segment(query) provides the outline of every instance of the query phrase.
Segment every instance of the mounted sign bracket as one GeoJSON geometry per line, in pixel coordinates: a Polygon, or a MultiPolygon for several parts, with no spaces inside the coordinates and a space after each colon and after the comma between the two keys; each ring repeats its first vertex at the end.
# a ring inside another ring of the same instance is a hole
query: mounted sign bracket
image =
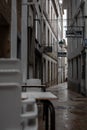
{"type": "Polygon", "coordinates": [[[31,2],[23,2],[23,5],[28,5],[29,6],[30,5],[39,4],[39,2],[35,0],[31,2]]]}

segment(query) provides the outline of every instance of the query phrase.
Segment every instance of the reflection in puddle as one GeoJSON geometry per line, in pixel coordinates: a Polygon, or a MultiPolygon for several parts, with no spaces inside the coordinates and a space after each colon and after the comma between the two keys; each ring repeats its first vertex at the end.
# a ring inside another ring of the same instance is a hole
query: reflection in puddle
{"type": "Polygon", "coordinates": [[[51,93],[52,91],[58,98],[58,100],[54,101],[55,103],[56,119],[56,130],[87,130],[87,98],[86,98],[81,95],[81,96],[78,94],[71,91],[68,91],[67,87],[65,86],[60,86],[56,88],[55,86],[55,89],[51,89],[51,93]]]}

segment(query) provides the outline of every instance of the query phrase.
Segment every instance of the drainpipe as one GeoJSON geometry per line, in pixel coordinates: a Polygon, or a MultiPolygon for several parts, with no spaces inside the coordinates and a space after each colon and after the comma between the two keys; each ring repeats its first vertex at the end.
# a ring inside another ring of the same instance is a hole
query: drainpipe
{"type": "Polygon", "coordinates": [[[17,58],[17,1],[16,0],[12,0],[11,5],[11,58],[17,58]]]}
{"type": "MultiPolygon", "coordinates": [[[[43,0],[41,0],[41,35],[40,35],[41,47],[43,44],[43,4],[44,4],[43,0]]],[[[42,53],[41,66],[41,81],[43,85],[43,51],[42,53]]]]}
{"type": "MultiPolygon", "coordinates": [[[[85,85],[86,95],[87,97],[87,79],[86,81],[87,75],[87,48],[85,48],[86,57],[85,60],[85,85]]],[[[84,38],[87,39],[87,27],[86,29],[87,25],[87,19],[85,17],[85,31],[84,36],[85,34],[84,38]]],[[[84,9],[84,16],[86,16],[87,18],[87,1],[85,0],[84,9]]]]}

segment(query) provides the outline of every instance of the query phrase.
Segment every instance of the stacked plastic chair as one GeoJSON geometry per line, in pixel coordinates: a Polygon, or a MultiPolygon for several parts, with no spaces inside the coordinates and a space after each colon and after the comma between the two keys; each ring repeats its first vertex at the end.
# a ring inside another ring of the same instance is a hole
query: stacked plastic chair
{"type": "Polygon", "coordinates": [[[22,112],[21,117],[21,124],[22,130],[38,130],[38,114],[37,105],[35,99],[31,98],[32,99],[26,99],[22,100],[22,110],[21,114],[22,112]]]}

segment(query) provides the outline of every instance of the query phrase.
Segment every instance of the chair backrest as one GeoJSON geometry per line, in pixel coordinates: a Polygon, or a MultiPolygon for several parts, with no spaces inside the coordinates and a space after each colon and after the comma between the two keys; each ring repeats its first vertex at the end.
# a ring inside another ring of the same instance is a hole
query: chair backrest
{"type": "Polygon", "coordinates": [[[42,85],[41,84],[41,80],[39,79],[28,79],[27,81],[27,85],[31,86],[29,87],[31,88],[27,88],[27,91],[39,91],[40,93],[41,89],[41,88],[37,86],[42,85]],[[35,84],[36,86],[34,86],[35,84]]]}
{"type": "Polygon", "coordinates": [[[28,79],[27,81],[27,85],[32,85],[30,86],[35,85],[41,85],[41,80],[39,79],[28,79]]]}

